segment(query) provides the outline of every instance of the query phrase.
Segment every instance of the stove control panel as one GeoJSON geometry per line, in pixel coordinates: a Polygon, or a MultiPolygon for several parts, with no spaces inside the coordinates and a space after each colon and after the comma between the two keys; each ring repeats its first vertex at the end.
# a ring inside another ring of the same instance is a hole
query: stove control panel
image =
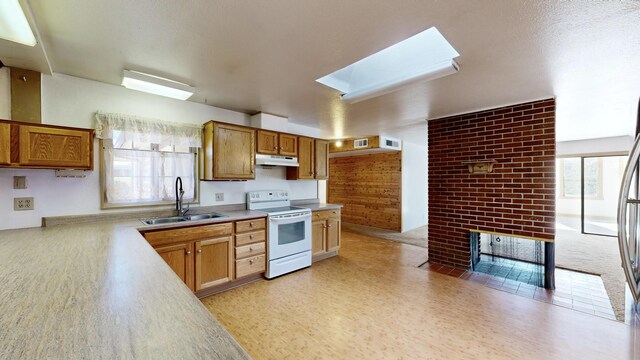
{"type": "Polygon", "coordinates": [[[289,195],[288,190],[269,190],[265,191],[253,191],[247,193],[247,202],[259,202],[280,201],[284,201],[289,200],[289,195]]]}

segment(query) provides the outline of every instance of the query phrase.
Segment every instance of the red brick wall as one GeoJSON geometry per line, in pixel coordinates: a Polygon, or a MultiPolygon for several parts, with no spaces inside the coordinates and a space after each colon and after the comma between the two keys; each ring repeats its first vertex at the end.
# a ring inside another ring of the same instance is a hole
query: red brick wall
{"type": "Polygon", "coordinates": [[[549,99],[428,121],[428,181],[429,185],[428,224],[429,261],[462,268],[470,267],[470,254],[468,230],[473,229],[546,239],[553,239],[555,235],[555,99],[549,99]],[[463,162],[486,159],[497,160],[492,173],[482,174],[470,174],[463,162]]]}

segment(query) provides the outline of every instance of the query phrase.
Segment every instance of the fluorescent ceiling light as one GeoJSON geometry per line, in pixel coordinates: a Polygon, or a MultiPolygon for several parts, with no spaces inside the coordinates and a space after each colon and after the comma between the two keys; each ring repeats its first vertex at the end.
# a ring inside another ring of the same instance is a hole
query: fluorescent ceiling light
{"type": "Polygon", "coordinates": [[[0,0],[0,38],[25,45],[30,46],[35,46],[37,42],[28,22],[25,14],[18,0],[0,0]]]}
{"type": "Polygon", "coordinates": [[[354,103],[392,92],[412,83],[432,80],[455,73],[459,68],[454,59],[460,55],[448,42],[436,28],[432,27],[426,30],[321,78],[315,81],[333,88],[343,93],[342,100],[350,103],[354,103]]]}
{"type": "Polygon", "coordinates": [[[124,70],[123,75],[122,85],[127,88],[154,94],[178,99],[182,100],[186,100],[192,96],[194,92],[194,87],[168,79],[130,70],[124,70]]]}

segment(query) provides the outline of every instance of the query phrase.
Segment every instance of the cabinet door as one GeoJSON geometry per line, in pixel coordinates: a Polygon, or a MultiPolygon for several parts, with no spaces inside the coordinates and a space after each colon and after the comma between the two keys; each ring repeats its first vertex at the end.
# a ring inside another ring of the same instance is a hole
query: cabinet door
{"type": "Polygon", "coordinates": [[[264,154],[278,154],[279,145],[278,144],[278,133],[264,130],[257,130],[257,153],[264,154]]]}
{"type": "Polygon", "coordinates": [[[297,156],[298,150],[297,152],[297,147],[298,137],[294,135],[284,134],[279,134],[279,151],[280,155],[287,156],[297,156]]]}
{"type": "Polygon", "coordinates": [[[322,254],[322,253],[326,252],[325,242],[326,234],[326,221],[322,220],[323,221],[313,221],[312,226],[312,255],[322,254]]]}
{"type": "Polygon", "coordinates": [[[329,174],[329,164],[328,160],[329,148],[329,141],[321,140],[315,140],[315,179],[323,180],[328,178],[329,174]]]}
{"type": "Polygon", "coordinates": [[[10,124],[6,123],[0,123],[0,165],[9,165],[11,161],[10,156],[10,124]]]}
{"type": "Polygon", "coordinates": [[[310,138],[303,137],[299,137],[299,156],[298,179],[314,179],[314,140],[310,138]]]}
{"type": "Polygon", "coordinates": [[[56,168],[92,169],[93,163],[92,149],[93,145],[92,132],[88,130],[79,130],[20,125],[19,138],[19,153],[20,165],[25,166],[36,166],[56,168]]]}
{"type": "Polygon", "coordinates": [[[250,128],[224,124],[214,123],[213,140],[214,144],[213,149],[213,178],[222,180],[251,179],[255,179],[255,130],[250,128]]]}
{"type": "Polygon", "coordinates": [[[340,246],[341,234],[341,225],[340,220],[334,219],[328,219],[327,222],[327,251],[338,250],[340,246]]]}
{"type": "Polygon", "coordinates": [[[233,245],[232,236],[223,237],[195,242],[195,249],[196,253],[195,262],[195,289],[196,291],[225,283],[233,280],[233,245]]]}
{"type": "Polygon", "coordinates": [[[194,289],[193,278],[193,242],[185,243],[154,248],[157,252],[178,276],[192,291],[194,289]]]}

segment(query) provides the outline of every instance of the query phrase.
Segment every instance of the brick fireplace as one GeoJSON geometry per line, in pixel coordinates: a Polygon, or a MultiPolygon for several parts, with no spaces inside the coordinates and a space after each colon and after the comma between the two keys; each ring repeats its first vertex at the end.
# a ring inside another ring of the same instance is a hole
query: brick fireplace
{"type": "Polygon", "coordinates": [[[471,266],[469,231],[474,230],[492,233],[502,233],[543,240],[553,240],[555,236],[555,99],[546,99],[428,121],[429,199],[428,232],[429,262],[467,269],[471,266]],[[492,173],[470,173],[467,163],[493,161],[492,173]]]}

